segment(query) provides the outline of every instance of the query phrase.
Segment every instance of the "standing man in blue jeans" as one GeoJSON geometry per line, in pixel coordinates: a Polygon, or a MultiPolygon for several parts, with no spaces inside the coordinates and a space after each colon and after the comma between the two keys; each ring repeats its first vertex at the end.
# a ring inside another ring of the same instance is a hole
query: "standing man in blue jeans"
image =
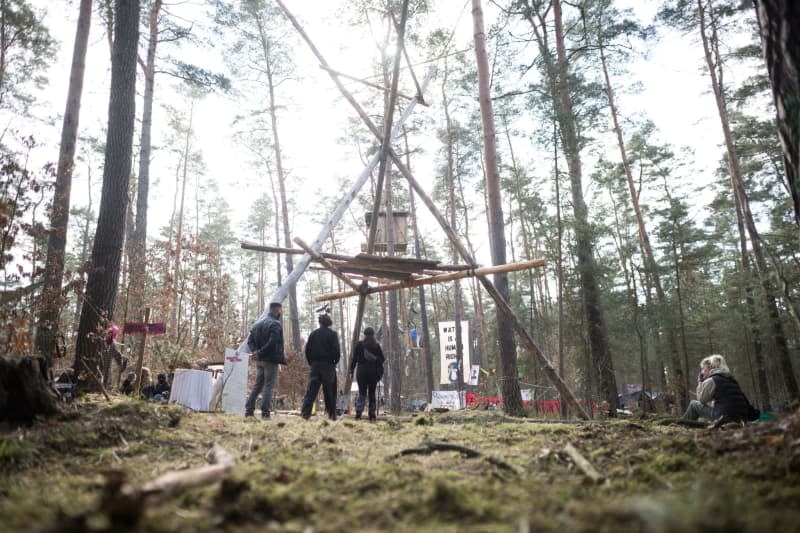
{"type": "Polygon", "coordinates": [[[253,357],[256,361],[256,380],[253,388],[245,404],[245,417],[254,417],[255,403],[258,393],[262,391],[262,401],[261,405],[262,419],[270,420],[270,407],[277,377],[279,364],[286,364],[282,326],[280,321],[282,309],[281,302],[271,302],[267,316],[255,324],[250,332],[247,343],[253,357]]]}

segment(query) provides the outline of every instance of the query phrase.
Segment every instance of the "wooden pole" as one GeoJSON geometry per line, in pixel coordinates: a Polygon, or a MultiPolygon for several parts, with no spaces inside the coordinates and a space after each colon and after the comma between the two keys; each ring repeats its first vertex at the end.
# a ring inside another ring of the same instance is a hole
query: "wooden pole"
{"type": "MultiPolygon", "coordinates": [[[[390,88],[385,87],[375,83],[362,79],[354,77],[324,66],[320,66],[320,68],[336,75],[343,78],[348,79],[385,92],[389,92],[390,88]]],[[[410,101],[413,97],[398,92],[398,96],[403,98],[410,101]]],[[[423,102],[419,102],[423,105],[428,105],[423,102]]]]}
{"type": "MultiPolygon", "coordinates": [[[[405,281],[401,281],[374,287],[370,287],[366,290],[366,294],[371,294],[446,282],[476,276],[483,276],[503,272],[512,272],[545,266],[547,262],[543,259],[536,259],[527,261],[502,265],[497,265],[462,271],[454,272],[432,276],[415,278],[405,281]]],[[[362,293],[359,287],[357,291],[346,291],[321,295],[314,299],[319,302],[327,301],[357,296],[362,293]]]]}
{"type": "MultiPolygon", "coordinates": [[[[532,353],[545,374],[568,402],[573,411],[581,418],[588,419],[589,415],[578,402],[576,397],[555,370],[550,362],[532,338],[507,302],[485,275],[481,275],[477,277],[503,314],[510,322],[515,331],[521,338],[528,349],[532,353]]],[[[393,160],[396,166],[440,225],[463,259],[475,266],[475,261],[429,196],[392,148],[388,145],[388,154],[393,160]]],[[[344,87],[338,82],[338,87],[345,97],[354,107],[360,116],[380,140],[381,138],[370,118],[344,87]]],[[[365,296],[361,295],[359,304],[365,296]]]]}
{"type": "MultiPolygon", "coordinates": [[[[136,365],[136,374],[135,397],[139,398],[141,393],[142,371],[144,354],[147,334],[145,330],[142,334],[141,342],[139,344],[136,365]]],[[[145,310],[144,319],[144,323],[148,324],[150,317],[151,310],[148,306],[145,310]]]]}
{"type": "MultiPolygon", "coordinates": [[[[589,419],[588,415],[564,381],[560,378],[550,362],[527,332],[507,302],[486,277],[481,275],[478,279],[496,303],[529,350],[535,357],[545,373],[563,397],[567,398],[569,404],[580,418],[589,419]]],[[[380,157],[385,149],[397,167],[439,223],[464,260],[475,266],[475,261],[433,202],[389,144],[382,142],[382,150],[373,157],[380,157]]],[[[368,115],[333,73],[328,71],[337,87],[377,138],[383,142],[383,137],[368,115]]],[[[327,67],[327,63],[305,33],[300,25],[280,0],[275,0],[307,43],[320,62],[327,67]]],[[[359,297],[359,312],[356,317],[354,337],[357,342],[363,308],[366,296],[362,293],[359,297]]],[[[423,82],[423,90],[436,70],[433,68],[423,82]]],[[[392,138],[395,131],[399,130],[400,122],[392,129],[392,138]]],[[[303,269],[308,265],[311,256],[303,256],[308,258],[303,269]]],[[[416,97],[412,104],[419,98],[416,97]]]]}
{"type": "MultiPolygon", "coordinates": [[[[353,186],[339,203],[315,241],[310,245],[316,250],[321,249],[322,244],[328,237],[333,227],[339,220],[380,161],[386,157],[383,149],[376,153],[359,178],[353,186]]],[[[275,0],[279,7],[311,49],[314,54],[342,93],[350,98],[353,105],[360,107],[343,85],[314,45],[302,27],[281,0],[275,0]]],[[[291,285],[295,284],[309,264],[311,259],[310,254],[305,254],[298,263],[282,285],[272,297],[270,301],[282,301],[286,296],[291,285]]],[[[415,105],[422,100],[421,95],[417,95],[411,101],[397,122],[390,130],[388,137],[392,139],[398,136],[402,130],[402,125],[409,116],[415,105]]],[[[436,71],[434,66],[428,72],[422,84],[423,92],[436,71]]],[[[372,132],[382,141],[384,136],[372,125],[372,132]]],[[[365,112],[361,117],[368,125],[373,124],[365,112]]],[[[397,88],[393,87],[395,93],[397,88]]]]}
{"type": "Polygon", "coordinates": [[[329,261],[306,243],[300,237],[296,237],[292,240],[310,255],[311,255],[313,259],[319,262],[330,272],[349,286],[354,289],[357,293],[361,290],[359,284],[357,284],[351,279],[340,271],[338,267],[329,261]]]}

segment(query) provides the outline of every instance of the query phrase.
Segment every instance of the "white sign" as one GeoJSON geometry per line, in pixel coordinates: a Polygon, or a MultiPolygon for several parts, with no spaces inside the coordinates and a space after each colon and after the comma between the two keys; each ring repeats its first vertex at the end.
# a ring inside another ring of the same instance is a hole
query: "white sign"
{"type": "Polygon", "coordinates": [[[465,392],[461,391],[461,402],[459,402],[459,395],[458,391],[432,391],[432,395],[431,408],[445,408],[453,410],[459,409],[463,406],[466,406],[465,392]]]}
{"type": "Polygon", "coordinates": [[[220,378],[224,380],[224,386],[222,394],[222,407],[224,412],[243,415],[244,413],[247,390],[247,386],[249,354],[246,350],[244,352],[230,348],[226,348],[225,352],[224,371],[224,375],[220,378]]]}
{"type": "Polygon", "coordinates": [[[471,386],[477,386],[479,383],[480,365],[474,364],[476,365],[471,365],[471,368],[468,383],[471,386]]]}
{"type": "MultiPolygon", "coordinates": [[[[438,322],[438,331],[439,335],[441,368],[440,375],[440,384],[447,384],[456,385],[458,381],[458,365],[456,351],[456,342],[455,321],[438,322]]],[[[463,352],[462,369],[466,368],[470,368],[470,358],[469,325],[468,321],[461,321],[462,350],[463,352]]]]}
{"type": "Polygon", "coordinates": [[[524,401],[532,401],[534,398],[534,393],[533,389],[521,389],[521,399],[524,401]]]}

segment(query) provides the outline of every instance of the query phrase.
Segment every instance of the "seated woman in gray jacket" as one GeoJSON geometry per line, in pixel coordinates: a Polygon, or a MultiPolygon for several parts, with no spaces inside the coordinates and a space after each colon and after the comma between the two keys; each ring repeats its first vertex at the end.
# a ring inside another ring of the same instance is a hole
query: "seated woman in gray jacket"
{"type": "Polygon", "coordinates": [[[697,399],[691,401],[683,417],[684,419],[695,420],[702,417],[710,421],[718,419],[723,416],[729,421],[746,421],[758,418],[758,412],[751,405],[738,383],[732,375],[722,355],[712,355],[703,359],[700,364],[701,371],[698,376],[697,399]]]}

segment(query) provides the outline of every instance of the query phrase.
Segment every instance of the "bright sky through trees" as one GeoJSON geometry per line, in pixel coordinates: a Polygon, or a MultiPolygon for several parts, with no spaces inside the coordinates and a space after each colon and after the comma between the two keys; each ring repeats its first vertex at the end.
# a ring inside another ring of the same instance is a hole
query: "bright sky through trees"
{"type": "MultiPolygon", "coordinates": [[[[659,41],[652,45],[647,56],[636,60],[630,68],[630,80],[618,80],[620,88],[639,81],[641,91],[620,97],[622,115],[633,118],[649,117],[658,125],[660,139],[677,147],[688,146],[694,150],[694,164],[699,184],[713,179],[722,140],[702,63],[702,51],[693,39],[662,28],[659,41]]],[[[291,179],[289,197],[301,203],[310,191],[336,196],[340,179],[348,183],[364,168],[356,145],[346,139],[346,122],[356,117],[302,42],[297,41],[295,51],[299,80],[279,89],[279,98],[288,99],[279,125],[283,130],[283,148],[291,179]]],[[[195,122],[196,147],[202,154],[209,176],[218,180],[223,197],[242,214],[254,198],[254,192],[269,183],[246,164],[250,155],[232,139],[236,129],[231,123],[239,108],[235,94],[229,95],[212,94],[198,101],[195,122]]],[[[366,28],[353,29],[339,13],[347,1],[288,1],[287,5],[297,16],[328,61],[342,72],[359,77],[367,77],[379,51],[372,44],[376,38],[366,28]]],[[[156,107],[154,113],[154,154],[152,175],[150,236],[156,234],[168,221],[174,189],[175,157],[165,148],[168,126],[164,104],[180,108],[185,97],[179,90],[177,81],[162,73],[156,78],[156,107]]],[[[33,3],[47,10],[45,21],[60,44],[57,60],[49,71],[49,84],[42,96],[44,106],[34,111],[42,120],[62,114],[78,8],[49,0],[37,0],[33,3]]],[[[100,18],[93,18],[80,135],[101,137],[107,115],[109,71],[108,46],[100,18]]],[[[212,24],[200,0],[191,0],[168,8],[215,46],[187,43],[174,53],[214,70],[226,71],[223,43],[211,31],[212,24]]],[[[456,32],[453,39],[456,50],[471,47],[471,22],[467,3],[451,0],[438,3],[430,24],[456,32]]],[[[42,128],[40,141],[48,144],[36,157],[55,159],[57,152],[57,128],[42,128]]],[[[619,1],[633,8],[644,23],[653,19],[658,2],[619,1]]],[[[73,197],[75,205],[85,204],[85,170],[78,162],[73,197]]],[[[430,152],[414,162],[421,181],[430,184],[430,152]]],[[[306,217],[294,221],[297,226],[295,233],[307,238],[316,234],[316,224],[304,229],[306,217]]],[[[705,205],[705,196],[699,196],[692,213],[697,217],[705,205]]],[[[370,90],[354,83],[347,84],[360,97],[370,90]]],[[[488,24],[497,13],[491,3],[485,7],[488,24]]],[[[414,61],[428,60],[412,47],[411,54],[414,61]]],[[[419,108],[415,115],[431,116],[431,108],[419,108]]],[[[94,171],[95,191],[99,198],[99,174],[94,171]]],[[[440,104],[438,94],[428,95],[434,106],[440,104]]],[[[328,211],[321,204],[318,209],[320,217],[328,211]]],[[[420,64],[417,75],[421,77],[425,67],[420,64]]]]}

